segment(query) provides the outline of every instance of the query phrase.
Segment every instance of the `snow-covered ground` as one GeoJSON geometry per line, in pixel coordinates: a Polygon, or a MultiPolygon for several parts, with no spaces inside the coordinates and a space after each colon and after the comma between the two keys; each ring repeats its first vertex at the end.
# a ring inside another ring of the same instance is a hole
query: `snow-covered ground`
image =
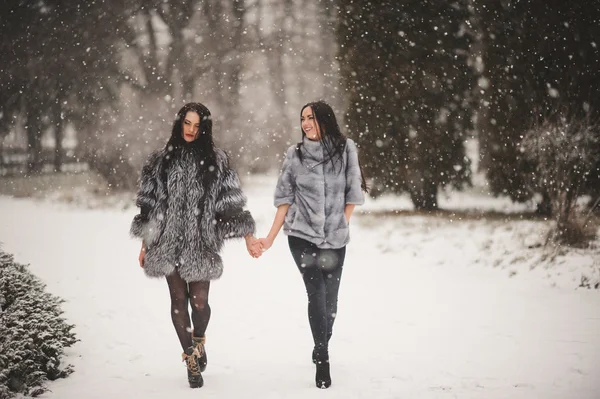
{"type": "MultiPolygon", "coordinates": [[[[211,286],[212,317],[207,334],[208,370],[204,373],[206,386],[199,391],[188,388],[179,345],[170,320],[168,291],[164,281],[147,279],[137,264],[139,242],[129,239],[128,228],[136,209],[113,203],[110,207],[87,209],[48,201],[0,197],[0,241],[18,262],[31,264],[31,270],[47,283],[49,291],[66,299],[63,307],[81,342],[69,349],[66,361],[76,367],[70,377],[52,383],[44,398],[218,398],[524,398],[600,398],[600,291],[577,288],[583,276],[596,279],[600,266],[599,246],[587,251],[552,252],[539,246],[548,224],[516,217],[481,219],[464,210],[474,208],[516,213],[520,210],[502,199],[491,199],[485,195],[450,194],[439,202],[458,213],[437,218],[403,211],[412,208],[404,198],[384,198],[366,203],[352,221],[352,241],[349,245],[340,295],[339,314],[330,349],[333,386],[324,392],[314,387],[314,366],[310,359],[312,347],[303,284],[289,253],[285,236],[280,236],[271,250],[258,260],[249,257],[241,240],[227,243],[223,254],[226,267],[224,277],[211,286]]],[[[267,177],[246,182],[249,207],[257,220],[260,235],[267,232],[274,214],[271,197],[274,181],[267,177]]]]}

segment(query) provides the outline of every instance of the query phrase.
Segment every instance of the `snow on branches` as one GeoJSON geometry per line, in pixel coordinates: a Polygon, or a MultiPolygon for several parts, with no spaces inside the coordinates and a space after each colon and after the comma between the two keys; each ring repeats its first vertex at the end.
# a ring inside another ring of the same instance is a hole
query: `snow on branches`
{"type": "Polygon", "coordinates": [[[61,367],[61,357],[65,348],[72,346],[77,340],[73,331],[74,326],[66,323],[62,316],[61,299],[45,291],[45,284],[28,270],[27,266],[15,263],[12,255],[6,253],[0,249],[0,399],[13,397],[17,393],[33,396],[37,396],[46,390],[45,385],[47,381],[65,377],[73,371],[71,366],[61,367]]]}

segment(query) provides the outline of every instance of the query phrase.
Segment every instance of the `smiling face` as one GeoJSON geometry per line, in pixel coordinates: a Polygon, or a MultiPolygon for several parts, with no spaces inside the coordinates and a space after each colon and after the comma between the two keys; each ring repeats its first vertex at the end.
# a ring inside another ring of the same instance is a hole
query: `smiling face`
{"type": "Polygon", "coordinates": [[[193,142],[197,138],[200,128],[200,117],[197,113],[192,111],[188,111],[185,116],[182,122],[182,133],[183,139],[187,142],[193,142]]]}
{"type": "Polygon", "coordinates": [[[309,139],[314,140],[321,140],[321,132],[313,111],[311,107],[307,105],[302,112],[301,119],[301,127],[303,131],[309,139]]]}

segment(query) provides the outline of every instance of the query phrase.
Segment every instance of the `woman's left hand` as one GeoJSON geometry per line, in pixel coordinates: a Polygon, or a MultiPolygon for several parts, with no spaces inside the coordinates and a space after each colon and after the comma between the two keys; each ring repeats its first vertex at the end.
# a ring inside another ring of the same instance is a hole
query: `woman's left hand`
{"type": "Polygon", "coordinates": [[[350,219],[355,208],[355,205],[353,204],[346,204],[345,208],[344,209],[344,213],[347,224],[349,224],[350,220],[350,219]]]}
{"type": "Polygon", "coordinates": [[[248,252],[251,256],[255,258],[259,258],[262,254],[262,245],[254,236],[250,235],[245,237],[246,241],[246,245],[248,252]]]}

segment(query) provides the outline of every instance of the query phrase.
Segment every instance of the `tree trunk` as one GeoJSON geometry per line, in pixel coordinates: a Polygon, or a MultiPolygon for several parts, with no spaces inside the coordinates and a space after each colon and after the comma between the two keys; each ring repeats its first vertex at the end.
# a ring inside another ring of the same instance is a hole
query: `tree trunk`
{"type": "Polygon", "coordinates": [[[552,200],[550,196],[546,190],[542,194],[542,201],[536,205],[536,213],[541,216],[550,217],[552,216],[552,200]]]}
{"type": "Polygon", "coordinates": [[[426,178],[419,184],[421,185],[413,187],[410,191],[411,199],[416,210],[433,211],[438,209],[437,194],[437,185],[432,181],[426,178]]]}
{"type": "Polygon", "coordinates": [[[243,61],[242,57],[244,32],[246,29],[245,19],[246,9],[244,0],[232,0],[232,14],[234,22],[233,32],[230,32],[230,45],[227,63],[227,87],[224,88],[226,93],[225,100],[227,104],[229,125],[235,122],[238,118],[240,106],[240,98],[241,76],[243,69],[243,61]]]}
{"type": "MultiPolygon", "coordinates": [[[[223,66],[226,50],[222,44],[213,40],[210,42],[211,46],[211,53],[215,55],[215,62],[212,67],[212,79],[215,85],[216,89],[214,93],[214,101],[218,104],[218,108],[224,110],[226,109],[225,99],[223,93],[225,85],[224,79],[223,66]]],[[[214,38],[221,37],[222,34],[221,29],[222,29],[221,18],[223,14],[223,8],[220,0],[208,0],[203,3],[203,9],[209,29],[209,30],[214,38]]]]}
{"type": "Polygon", "coordinates": [[[284,22],[284,15],[279,9],[275,12],[271,9],[269,12],[274,15],[275,20],[274,25],[280,27],[280,31],[275,33],[271,33],[267,36],[263,35],[260,28],[260,22],[263,18],[263,9],[262,1],[258,1],[258,13],[259,17],[255,27],[261,50],[267,55],[266,63],[269,77],[268,82],[275,101],[276,114],[271,116],[274,120],[285,121],[285,105],[287,102],[287,98],[285,90],[284,65],[283,59],[284,55],[285,40],[286,34],[282,31],[285,29],[284,22]]]}
{"type": "MultiPolygon", "coordinates": [[[[27,123],[26,123],[28,162],[27,168],[28,174],[36,174],[42,172],[41,145],[41,121],[39,117],[40,113],[34,113],[30,108],[27,111],[27,123]]],[[[32,108],[36,107],[29,107],[32,108]]]]}
{"type": "Polygon", "coordinates": [[[338,52],[338,45],[336,41],[335,32],[336,25],[335,14],[336,10],[335,5],[329,2],[318,2],[318,11],[319,27],[321,31],[319,44],[321,47],[319,61],[319,71],[324,80],[319,94],[320,98],[328,98],[330,103],[334,108],[341,109],[342,103],[339,97],[334,95],[335,88],[339,86],[339,72],[337,69],[336,55],[338,52]]]}
{"type": "MultiPolygon", "coordinates": [[[[291,56],[296,70],[301,71],[301,72],[296,74],[296,85],[297,83],[296,93],[302,104],[307,103],[307,84],[313,84],[308,79],[305,73],[301,73],[303,72],[309,70],[310,64],[308,61],[309,54],[306,53],[304,47],[300,46],[295,46],[295,51],[292,52],[291,56]]],[[[293,24],[296,29],[294,29],[294,37],[290,37],[288,43],[297,41],[301,43],[305,42],[310,37],[307,33],[307,18],[314,18],[314,15],[306,15],[301,12],[298,18],[294,19],[293,24]]],[[[303,10],[308,8],[309,4],[306,0],[302,0],[299,7],[303,10]]],[[[288,7],[291,7],[289,0],[288,3],[287,1],[288,7]]]]}
{"type": "Polygon", "coordinates": [[[63,149],[62,145],[63,135],[63,130],[64,126],[62,117],[61,113],[61,100],[57,99],[53,106],[54,131],[55,141],[54,164],[54,172],[60,172],[62,167],[63,161],[63,149]]]}

